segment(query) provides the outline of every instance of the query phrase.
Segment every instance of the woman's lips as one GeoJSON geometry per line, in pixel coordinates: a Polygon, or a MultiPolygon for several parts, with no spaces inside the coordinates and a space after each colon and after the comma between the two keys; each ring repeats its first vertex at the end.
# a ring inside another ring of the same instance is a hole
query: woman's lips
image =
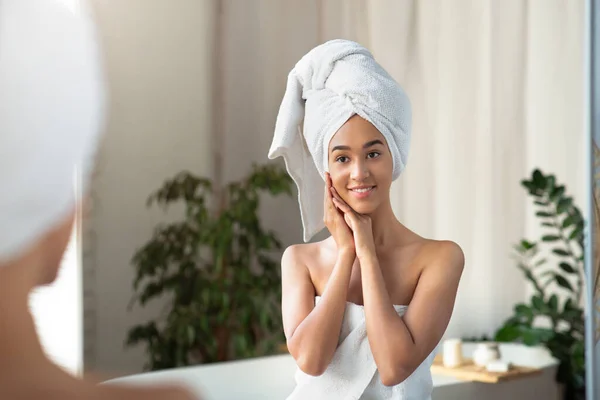
{"type": "Polygon", "coordinates": [[[376,188],[376,186],[367,186],[363,187],[350,189],[348,190],[352,196],[358,199],[364,199],[368,197],[373,193],[376,188]]]}

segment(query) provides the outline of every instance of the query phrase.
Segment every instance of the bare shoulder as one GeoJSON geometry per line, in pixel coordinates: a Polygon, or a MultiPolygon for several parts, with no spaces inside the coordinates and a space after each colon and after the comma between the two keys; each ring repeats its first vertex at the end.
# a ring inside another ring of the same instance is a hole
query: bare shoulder
{"type": "Polygon", "coordinates": [[[313,243],[303,243],[291,245],[285,249],[282,258],[282,268],[294,268],[303,267],[307,268],[315,262],[321,252],[322,242],[317,242],[313,243]]]}
{"type": "Polygon", "coordinates": [[[419,253],[422,258],[423,264],[427,268],[438,270],[443,270],[445,275],[448,274],[456,274],[461,275],[464,268],[465,258],[462,248],[455,242],[448,240],[432,240],[428,239],[425,240],[419,253]]]}
{"type": "Polygon", "coordinates": [[[294,244],[287,247],[284,251],[282,257],[282,268],[287,268],[291,265],[297,264],[300,262],[302,253],[303,253],[302,248],[302,244],[294,244]]]}
{"type": "Polygon", "coordinates": [[[307,259],[310,258],[311,253],[314,253],[314,243],[303,243],[299,244],[294,244],[287,247],[284,252],[282,258],[282,263],[288,262],[297,263],[306,263],[307,259]]]}

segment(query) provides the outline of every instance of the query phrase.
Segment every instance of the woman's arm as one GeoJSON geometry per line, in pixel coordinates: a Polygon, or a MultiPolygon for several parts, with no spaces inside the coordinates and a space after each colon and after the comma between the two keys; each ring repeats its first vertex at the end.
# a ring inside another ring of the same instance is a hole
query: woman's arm
{"type": "Polygon", "coordinates": [[[362,275],[362,282],[368,339],[383,384],[387,386],[396,385],[411,375],[438,344],[448,325],[453,309],[458,286],[464,265],[464,256],[459,246],[452,242],[441,242],[435,254],[421,274],[413,298],[408,307],[406,312],[402,317],[397,314],[387,291],[377,258],[372,251],[359,257],[362,275]]]}
{"type": "Polygon", "coordinates": [[[347,293],[353,264],[355,260],[355,252],[350,250],[343,250],[339,252],[338,257],[320,300],[316,306],[314,288],[307,267],[302,261],[297,246],[290,246],[284,253],[282,260],[282,309],[284,330],[289,351],[296,361],[300,369],[310,375],[316,376],[320,375],[325,371],[332,359],[338,344],[340,332],[346,305],[347,293]]]}
{"type": "Polygon", "coordinates": [[[426,254],[430,255],[425,262],[426,266],[420,275],[415,292],[406,312],[402,317],[396,313],[386,287],[375,251],[371,220],[368,216],[359,215],[344,202],[334,190],[333,202],[344,214],[344,218],[353,231],[356,253],[361,267],[363,295],[368,340],[383,384],[391,387],[403,381],[417,368],[436,346],[446,329],[452,313],[459,282],[464,266],[464,254],[457,244],[447,241],[436,244],[436,248],[426,249],[426,254]]]}

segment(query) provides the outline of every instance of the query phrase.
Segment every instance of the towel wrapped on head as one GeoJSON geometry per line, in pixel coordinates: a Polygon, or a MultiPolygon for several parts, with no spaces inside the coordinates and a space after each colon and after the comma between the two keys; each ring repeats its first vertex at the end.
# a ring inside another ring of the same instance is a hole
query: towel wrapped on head
{"type": "Polygon", "coordinates": [[[325,186],[324,175],[328,170],[328,148],[330,140],[345,122],[354,115],[358,115],[373,124],[384,136],[393,159],[393,180],[397,179],[405,167],[410,146],[411,126],[411,106],[409,98],[397,82],[377,63],[372,55],[366,48],[352,41],[338,39],[324,43],[311,50],[297,63],[288,76],[287,86],[276,122],[274,137],[268,156],[271,160],[282,155],[288,172],[297,185],[299,203],[304,232],[303,237],[306,242],[325,227],[323,220],[324,206],[323,202],[325,186]]]}
{"type": "Polygon", "coordinates": [[[76,205],[75,184],[75,172],[77,168],[81,191],[85,191],[92,169],[97,142],[102,126],[105,94],[99,49],[94,25],[87,12],[86,3],[80,1],[74,10],[61,2],[40,0],[6,0],[0,2],[0,266],[21,257],[45,235],[61,225],[74,210],[76,205]]]}

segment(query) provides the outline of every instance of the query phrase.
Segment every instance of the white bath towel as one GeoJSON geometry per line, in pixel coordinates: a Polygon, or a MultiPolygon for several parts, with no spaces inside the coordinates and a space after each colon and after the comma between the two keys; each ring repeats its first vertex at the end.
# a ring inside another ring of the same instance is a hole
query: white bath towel
{"type": "MultiPolygon", "coordinates": [[[[305,374],[298,368],[296,375],[297,386],[286,400],[369,400],[373,399],[384,400],[430,400],[433,388],[433,383],[430,368],[435,355],[435,350],[427,358],[409,377],[399,384],[391,387],[384,386],[380,379],[367,336],[364,307],[351,303],[347,303],[341,330],[339,343],[333,358],[328,368],[321,376],[315,377],[305,374]]],[[[406,310],[406,306],[395,305],[395,309],[399,315],[403,315],[406,310]]],[[[321,299],[317,295],[316,302],[321,299]]]]}
{"type": "Polygon", "coordinates": [[[274,136],[268,155],[271,160],[282,155],[288,172],[295,182],[299,191],[298,198],[304,231],[304,240],[308,241],[323,228],[324,173],[328,171],[328,145],[334,134],[351,117],[357,114],[371,123],[383,134],[393,157],[393,179],[397,178],[405,167],[410,145],[411,123],[411,106],[408,96],[395,80],[378,64],[368,50],[355,42],[340,39],[327,42],[311,50],[297,63],[288,76],[287,86],[276,121],[274,136]]]}
{"type": "Polygon", "coordinates": [[[93,25],[84,2],[77,2],[70,7],[64,2],[56,0],[1,0],[0,5],[0,264],[10,261],[23,253],[45,234],[64,221],[75,206],[74,172],[77,167],[84,186],[90,173],[101,123],[104,100],[99,52],[93,25]]]}

